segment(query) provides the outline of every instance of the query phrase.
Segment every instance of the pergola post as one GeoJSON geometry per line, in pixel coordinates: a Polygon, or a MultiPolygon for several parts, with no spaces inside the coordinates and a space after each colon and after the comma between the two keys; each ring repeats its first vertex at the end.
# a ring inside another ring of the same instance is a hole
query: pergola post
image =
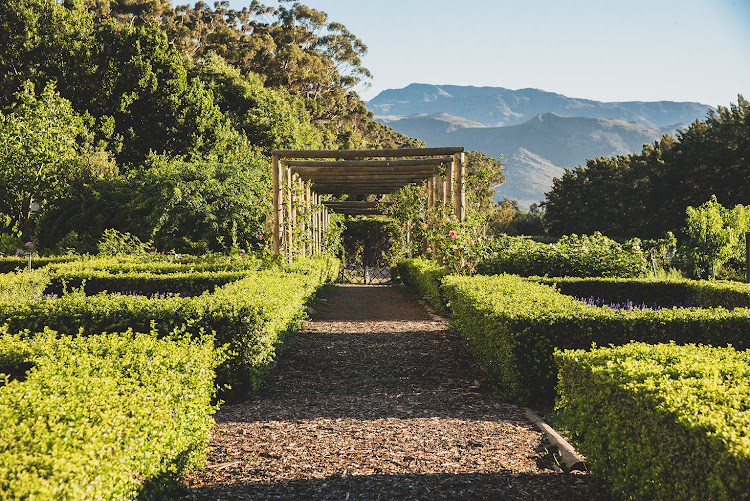
{"type": "Polygon", "coordinates": [[[274,154],[272,157],[273,198],[273,205],[274,209],[273,218],[273,250],[274,254],[279,254],[281,246],[281,229],[283,222],[283,200],[282,177],[281,165],[278,155],[274,154]]]}
{"type": "Polygon", "coordinates": [[[447,205],[453,202],[454,189],[453,168],[453,161],[452,161],[446,165],[446,173],[444,179],[444,200],[443,204],[447,205]]]}
{"type": "Polygon", "coordinates": [[[287,206],[286,217],[286,236],[284,244],[285,246],[285,253],[287,261],[290,262],[293,260],[293,249],[294,241],[293,234],[296,217],[295,198],[295,194],[293,188],[293,174],[289,168],[284,169],[285,175],[285,181],[287,194],[286,201],[287,206]]]}
{"type": "Polygon", "coordinates": [[[454,164],[453,173],[455,182],[454,195],[454,213],[460,222],[465,220],[465,156],[463,152],[454,153],[454,164]]]}

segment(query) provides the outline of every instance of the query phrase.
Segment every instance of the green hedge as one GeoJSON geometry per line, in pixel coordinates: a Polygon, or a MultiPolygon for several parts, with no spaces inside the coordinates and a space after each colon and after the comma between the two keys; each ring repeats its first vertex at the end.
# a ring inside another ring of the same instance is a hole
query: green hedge
{"type": "Polygon", "coordinates": [[[429,302],[439,314],[446,315],[448,311],[440,288],[441,280],[450,273],[434,261],[421,258],[415,258],[399,261],[396,266],[397,272],[401,280],[405,285],[414,289],[420,297],[429,302]]]}
{"type": "Polygon", "coordinates": [[[686,304],[704,308],[719,307],[730,309],[738,307],[750,307],[750,284],[739,282],[695,280],[686,280],[666,281],[644,278],[625,279],[613,278],[539,278],[533,277],[541,283],[554,284],[564,294],[585,298],[593,297],[600,298],[608,303],[621,303],[629,300],[649,305],[656,304],[663,307],[686,304]]]}
{"type": "Polygon", "coordinates": [[[211,337],[192,339],[175,335],[163,340],[144,334],[100,334],[87,337],[59,336],[48,330],[36,335],[10,334],[4,326],[0,333],[0,499],[77,500],[104,499],[162,499],[183,471],[202,466],[214,410],[211,401],[214,391],[214,368],[222,358],[222,352],[214,349],[211,337]]]}
{"type": "Polygon", "coordinates": [[[554,349],[587,349],[594,343],[601,345],[621,345],[633,340],[654,343],[673,341],[679,343],[699,343],[720,346],[731,344],[739,349],[750,348],[750,310],[743,308],[729,310],[722,308],[703,309],[691,308],[654,310],[616,310],[586,305],[558,292],[552,287],[513,275],[464,277],[448,276],[443,279],[443,293],[449,303],[450,315],[457,330],[467,341],[476,358],[487,367],[489,375],[504,394],[522,401],[552,401],[557,372],[553,356],[554,349]]]}
{"type": "Polygon", "coordinates": [[[623,245],[598,233],[591,235],[570,235],[562,237],[558,242],[549,244],[537,242],[523,237],[499,236],[489,243],[477,265],[477,272],[484,274],[500,274],[504,273],[531,276],[624,277],[637,277],[647,275],[648,268],[645,256],[636,242],[623,245]]]}
{"type": "Polygon", "coordinates": [[[219,344],[229,346],[230,357],[218,369],[218,381],[221,386],[230,385],[232,389],[224,388],[222,393],[224,397],[245,395],[259,387],[285,333],[299,325],[305,317],[305,303],[322,283],[321,279],[337,266],[334,259],[316,258],[302,261],[296,266],[308,274],[269,270],[257,272],[241,280],[217,288],[214,293],[193,297],[173,297],[161,299],[150,299],[146,297],[105,294],[86,296],[80,293],[69,294],[55,300],[11,301],[0,302],[0,324],[8,323],[11,331],[42,331],[46,326],[61,332],[81,332],[85,335],[126,330],[151,331],[163,336],[177,328],[185,328],[188,334],[195,336],[215,332],[219,344]]]}
{"type": "Polygon", "coordinates": [[[254,271],[269,266],[266,262],[252,255],[236,256],[214,255],[198,256],[125,255],[111,256],[98,256],[83,255],[70,258],[63,262],[50,263],[49,268],[56,272],[72,273],[76,270],[80,272],[87,272],[94,270],[116,274],[145,273],[156,274],[243,271],[254,271]]]}
{"type": "MultiPolygon", "coordinates": [[[[27,269],[28,265],[28,257],[6,256],[0,256],[0,273],[7,273],[27,269]]],[[[32,258],[32,268],[35,269],[50,265],[51,264],[62,264],[78,260],[80,256],[59,256],[41,257],[34,255],[32,258]]]]}
{"type": "Polygon", "coordinates": [[[0,274],[0,301],[13,300],[24,300],[42,296],[47,288],[50,282],[48,274],[45,270],[32,270],[31,272],[25,270],[21,271],[0,274]]]}
{"type": "Polygon", "coordinates": [[[141,272],[113,273],[109,271],[93,269],[89,270],[62,269],[49,272],[53,275],[46,290],[47,294],[61,295],[66,291],[82,288],[87,295],[91,295],[106,291],[114,293],[133,293],[149,295],[160,293],[172,293],[184,296],[195,296],[207,292],[212,292],[215,288],[241,279],[253,273],[252,271],[177,272],[173,273],[153,273],[141,272]]]}
{"type": "Polygon", "coordinates": [[[556,360],[560,367],[559,402],[565,422],[598,481],[613,500],[750,500],[750,352],[737,353],[734,349],[700,346],[650,345],[634,343],[619,347],[596,349],[589,352],[579,350],[556,352],[556,360]]]}

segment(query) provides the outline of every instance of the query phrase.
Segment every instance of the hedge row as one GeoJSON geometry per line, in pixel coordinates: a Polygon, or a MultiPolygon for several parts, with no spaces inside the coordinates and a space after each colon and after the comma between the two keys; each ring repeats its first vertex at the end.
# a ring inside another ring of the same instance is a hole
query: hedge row
{"type": "Polygon", "coordinates": [[[562,237],[558,242],[549,244],[537,242],[526,238],[503,235],[494,239],[477,265],[477,272],[484,274],[500,274],[505,273],[530,276],[623,277],[637,277],[647,275],[648,268],[645,256],[637,244],[623,245],[598,233],[591,235],[571,235],[562,237]]]}
{"type": "Polygon", "coordinates": [[[556,359],[560,368],[559,403],[565,417],[565,422],[595,475],[612,500],[750,500],[750,352],[739,353],[732,349],[691,345],[683,346],[633,343],[613,348],[556,352],[556,359]]]}
{"type": "Polygon", "coordinates": [[[132,293],[149,295],[169,293],[178,294],[182,296],[196,296],[231,282],[237,281],[255,272],[252,271],[228,271],[157,273],[141,272],[113,273],[109,271],[92,269],[60,269],[49,272],[52,276],[49,285],[46,289],[47,294],[61,295],[68,291],[82,288],[87,296],[107,291],[113,293],[132,293]]]}
{"type": "Polygon", "coordinates": [[[223,387],[222,393],[225,397],[245,395],[258,388],[285,333],[298,325],[305,317],[305,304],[325,279],[338,272],[337,261],[329,258],[310,258],[292,267],[307,274],[268,270],[256,272],[243,279],[217,288],[214,293],[193,297],[174,297],[151,299],[147,297],[106,294],[87,296],[81,293],[69,294],[53,300],[10,301],[0,302],[0,325],[7,322],[11,331],[42,331],[46,326],[61,332],[80,332],[84,335],[133,329],[137,331],[153,331],[160,335],[166,335],[173,330],[179,328],[194,336],[214,332],[220,345],[228,344],[230,356],[217,370],[218,383],[223,387]]]}
{"type": "Polygon", "coordinates": [[[42,296],[47,288],[50,282],[48,274],[43,270],[32,270],[31,272],[27,271],[20,271],[0,274],[0,301],[15,300],[25,300],[30,298],[42,296]]]}
{"type": "Polygon", "coordinates": [[[740,282],[693,280],[663,281],[646,278],[625,279],[613,278],[535,278],[538,282],[554,285],[564,294],[581,298],[599,298],[608,303],[622,303],[629,300],[648,305],[656,304],[663,307],[678,305],[690,305],[703,308],[722,307],[729,309],[740,307],[750,307],[750,284],[740,282]]]}
{"type": "Polygon", "coordinates": [[[418,295],[430,303],[438,313],[444,315],[448,314],[445,301],[441,289],[441,280],[450,273],[434,261],[421,258],[415,258],[413,259],[403,260],[397,263],[396,267],[399,278],[406,285],[416,291],[418,295]]]}
{"type": "Polygon", "coordinates": [[[63,262],[50,263],[49,268],[56,272],[70,273],[75,271],[86,272],[93,270],[108,272],[115,274],[144,273],[156,274],[235,271],[255,271],[264,267],[269,267],[267,263],[253,255],[235,256],[214,255],[200,256],[158,256],[154,255],[136,256],[129,255],[113,256],[95,256],[84,255],[70,258],[63,262]]]}
{"type": "Polygon", "coordinates": [[[449,276],[443,280],[443,292],[450,305],[451,316],[458,330],[468,341],[475,354],[488,368],[502,390],[513,397],[522,400],[537,399],[552,400],[556,378],[556,367],[553,357],[553,349],[587,349],[594,343],[601,345],[622,345],[632,340],[653,343],[673,341],[679,343],[699,343],[720,346],[732,345],[739,349],[750,348],[750,310],[741,307],[730,310],[722,308],[699,309],[691,308],[653,310],[617,310],[586,305],[545,285],[511,275],[465,277],[449,276]]]}
{"type": "Polygon", "coordinates": [[[7,327],[0,327],[0,450],[0,499],[77,500],[104,499],[162,499],[183,471],[202,466],[214,410],[211,401],[214,391],[214,369],[224,356],[214,346],[210,336],[192,339],[174,333],[165,340],[146,334],[99,334],[88,337],[60,336],[49,330],[34,335],[9,333],[7,327]]]}
{"type": "MultiPolygon", "coordinates": [[[[23,270],[28,268],[28,257],[8,256],[0,256],[0,274],[23,270]]],[[[32,268],[35,269],[50,265],[51,264],[59,264],[71,262],[79,259],[79,256],[56,256],[46,257],[32,256],[32,268]]]]}

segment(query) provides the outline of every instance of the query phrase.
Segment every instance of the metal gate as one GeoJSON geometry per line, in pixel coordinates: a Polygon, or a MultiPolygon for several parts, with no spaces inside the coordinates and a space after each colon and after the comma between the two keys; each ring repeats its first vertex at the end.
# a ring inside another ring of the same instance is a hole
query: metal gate
{"type": "Polygon", "coordinates": [[[391,283],[392,279],[391,267],[387,264],[375,263],[369,265],[354,263],[345,263],[342,267],[338,278],[338,282],[356,284],[387,284],[391,283]]]}

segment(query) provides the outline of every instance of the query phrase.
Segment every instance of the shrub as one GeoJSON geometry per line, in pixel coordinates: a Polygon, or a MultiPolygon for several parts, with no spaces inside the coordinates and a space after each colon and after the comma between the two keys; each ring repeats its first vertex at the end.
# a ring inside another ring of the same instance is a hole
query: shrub
{"type": "Polygon", "coordinates": [[[448,313],[443,295],[440,288],[442,278],[450,274],[446,269],[440,266],[434,261],[421,258],[414,258],[405,260],[398,262],[396,266],[400,279],[405,285],[414,289],[418,295],[430,303],[435,309],[439,313],[444,315],[448,313]]]}
{"type": "Polygon", "coordinates": [[[50,281],[48,274],[42,270],[34,270],[32,271],[19,271],[0,275],[0,301],[26,299],[42,296],[50,281]]]}
{"type": "MultiPolygon", "coordinates": [[[[230,356],[218,369],[218,381],[221,386],[230,385],[231,389],[224,387],[224,396],[242,396],[258,388],[286,332],[296,327],[305,317],[305,303],[321,283],[322,272],[314,272],[316,266],[310,265],[309,274],[287,273],[274,270],[260,271],[240,280],[217,288],[214,293],[190,298],[175,297],[152,299],[146,297],[102,294],[87,297],[81,293],[70,294],[55,300],[0,302],[0,323],[7,323],[12,331],[24,330],[40,331],[46,326],[61,332],[81,332],[85,335],[131,329],[138,331],[152,331],[164,336],[176,328],[184,328],[187,334],[198,336],[203,332],[215,332],[219,343],[229,345],[230,356]]],[[[319,259],[310,261],[322,266],[336,267],[327,260],[319,259]]],[[[302,259],[298,267],[306,266],[302,259]]]]}
{"type": "Polygon", "coordinates": [[[750,500],[750,414],[748,407],[750,396],[750,356],[747,352],[739,353],[733,349],[691,345],[684,346],[632,343],[621,347],[595,349],[589,352],[579,350],[557,351],[555,356],[560,369],[559,397],[558,404],[565,416],[565,423],[598,481],[612,499],[633,500],[750,500]]]}
{"type": "Polygon", "coordinates": [[[646,259],[636,240],[628,245],[622,245],[604,236],[597,232],[590,236],[569,235],[562,238],[556,243],[546,244],[519,237],[499,236],[483,251],[485,255],[477,264],[477,272],[484,274],[496,274],[507,273],[528,276],[536,275],[541,276],[614,277],[635,277],[644,276],[648,271],[646,259]]]}
{"type": "Polygon", "coordinates": [[[616,310],[586,305],[547,286],[513,275],[464,277],[448,276],[443,279],[443,293],[449,304],[451,318],[458,332],[464,337],[476,358],[487,367],[488,375],[507,396],[523,401],[552,401],[557,370],[553,358],[553,349],[586,349],[593,343],[601,345],[622,345],[632,340],[655,343],[673,341],[679,343],[701,343],[719,346],[731,344],[740,349],[750,348],[750,311],[746,308],[714,308],[706,309],[690,308],[654,310],[616,310]]]}
{"type": "Polygon", "coordinates": [[[60,336],[48,329],[39,334],[9,334],[7,328],[0,328],[0,370],[6,382],[0,387],[0,499],[51,499],[134,499],[139,494],[160,497],[182,472],[202,466],[214,409],[210,404],[214,389],[214,368],[222,359],[221,351],[217,351],[210,336],[192,340],[175,333],[162,340],[146,334],[99,334],[88,337],[60,336]],[[19,378],[8,378],[22,363],[27,365],[19,378]]]}
{"type": "Polygon", "coordinates": [[[658,280],[646,278],[623,279],[617,278],[576,278],[572,277],[556,278],[532,278],[530,279],[554,286],[564,294],[581,297],[598,297],[609,303],[618,303],[630,300],[649,304],[657,304],[661,306],[688,305],[704,308],[723,307],[729,309],[740,307],[750,307],[750,285],[745,283],[720,281],[697,280],[658,280]]]}

